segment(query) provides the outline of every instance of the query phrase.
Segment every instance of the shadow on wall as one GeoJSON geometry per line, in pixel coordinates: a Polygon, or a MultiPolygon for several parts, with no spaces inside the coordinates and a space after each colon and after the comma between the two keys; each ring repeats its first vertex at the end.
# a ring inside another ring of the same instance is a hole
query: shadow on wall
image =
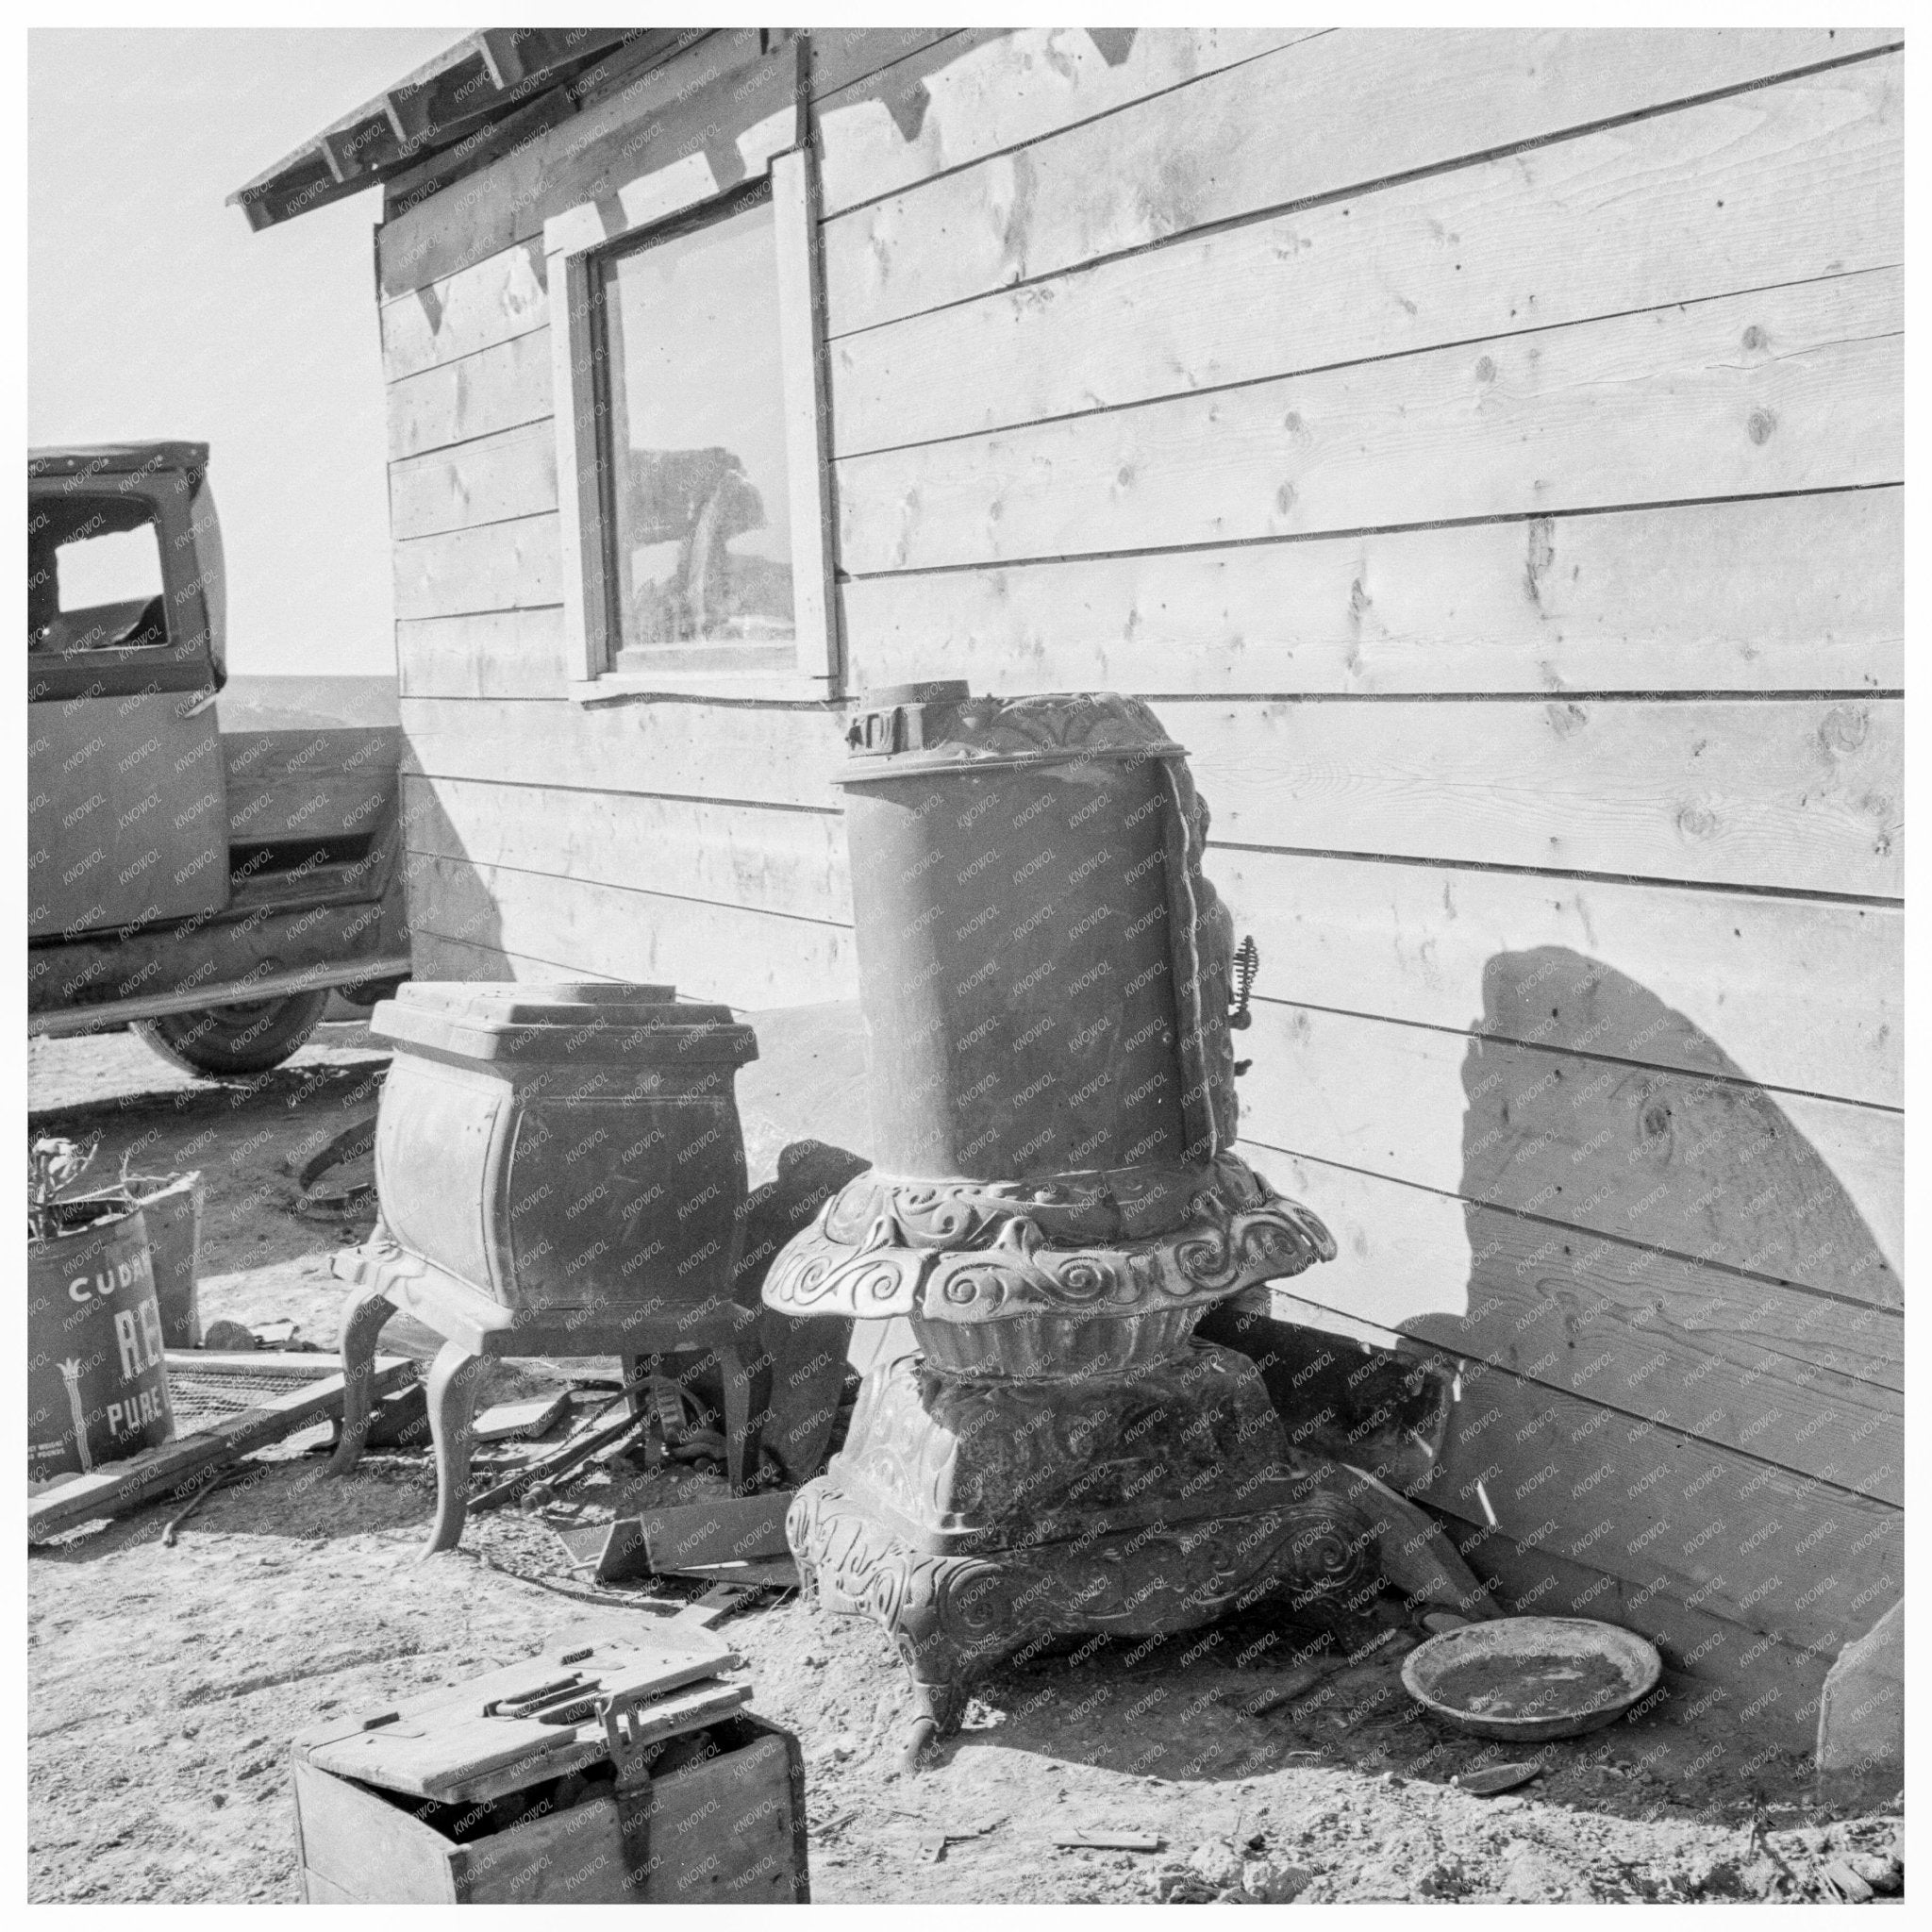
{"type": "MultiPolygon", "coordinates": [[[[1492,955],[1483,965],[1483,1008],[1462,1058],[1458,1193],[1365,1180],[1355,1193],[1347,1170],[1302,1164],[1277,1178],[1331,1222],[1342,1248],[1339,1261],[1284,1287],[1307,1312],[1274,1322],[1217,1309],[1199,1333],[1254,1354],[1295,1441],[1373,1468],[1451,1513],[1521,1536],[1542,1527],[1558,1553],[1605,1516],[1608,1487],[1532,1482],[1519,1510],[1487,1513],[1554,1456],[1561,1472],[1599,1413],[1625,1418],[1603,1441],[1655,1425],[1890,1502],[1901,1491],[1902,1292],[1894,1260],[1839,1176],[1871,1155],[1857,1109],[1765,1091],[1702,1030],[1626,974],[1574,950],[1555,946],[1492,955]],[[1513,1374],[1506,1383],[1465,1371],[1487,1361],[1513,1374]]],[[[1452,1092],[1415,1095],[1436,1120],[1391,1124],[1424,1143],[1452,1092]]],[[[1627,1499],[1647,1526],[1657,1496],[1627,1499]]]]}
{"type": "MultiPolygon", "coordinates": [[[[437,980],[488,980],[518,977],[516,965],[506,957],[500,912],[480,865],[489,860],[470,854],[432,789],[425,783],[404,781],[401,789],[400,818],[403,853],[401,861],[415,977],[437,980]]],[[[522,976],[572,977],[559,969],[544,975],[532,971],[522,976]]]]}
{"type": "Polygon", "coordinates": [[[1554,946],[1495,955],[1484,966],[1482,1012],[1465,1059],[1461,1195],[1782,1281],[1892,1308],[1903,1302],[1898,1275],[1829,1162],[1781,1104],[1702,1030],[1624,973],[1567,948],[1554,946]],[[1694,1072],[1626,1064],[1667,1058],[1694,1072]]]}

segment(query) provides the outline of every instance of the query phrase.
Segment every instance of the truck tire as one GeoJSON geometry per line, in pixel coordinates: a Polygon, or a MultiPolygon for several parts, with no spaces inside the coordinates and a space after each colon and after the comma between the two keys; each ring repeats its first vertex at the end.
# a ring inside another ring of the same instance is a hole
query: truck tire
{"type": "Polygon", "coordinates": [[[358,982],[335,989],[341,997],[349,1005],[367,1012],[381,1001],[394,998],[396,991],[405,981],[407,974],[390,979],[358,982]]]}
{"type": "Polygon", "coordinates": [[[132,1029],[163,1058],[189,1073],[226,1076],[262,1072],[280,1064],[296,1052],[322,1022],[327,1004],[328,992],[324,990],[135,1022],[132,1029]]]}

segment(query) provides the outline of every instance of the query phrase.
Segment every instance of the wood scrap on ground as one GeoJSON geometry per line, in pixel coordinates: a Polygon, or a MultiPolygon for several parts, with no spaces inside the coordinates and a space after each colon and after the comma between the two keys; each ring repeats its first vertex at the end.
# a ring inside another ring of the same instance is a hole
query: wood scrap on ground
{"type": "Polygon", "coordinates": [[[476,1416],[472,1427],[473,1440],[479,1442],[542,1438],[567,1411],[570,1406],[569,1390],[559,1390],[548,1397],[495,1405],[476,1416]]]}
{"type": "Polygon", "coordinates": [[[1541,1775],[1544,1768],[1541,1761],[1492,1764],[1476,1770],[1457,1774],[1451,1778],[1452,1785],[1467,1793],[1476,1796],[1491,1796],[1516,1789],[1541,1775]]]}
{"type": "Polygon", "coordinates": [[[784,1521],[792,1498],[790,1492],[774,1491],[757,1496],[722,1498],[710,1502],[641,1511],[641,1527],[652,1568],[659,1573],[789,1556],[784,1521]]]}
{"type": "Polygon", "coordinates": [[[239,1463],[222,1468],[211,1477],[198,1486],[187,1505],[171,1519],[165,1526],[160,1540],[163,1547],[172,1548],[175,1546],[179,1530],[213,1491],[239,1482],[242,1477],[244,1465],[239,1463]]]}
{"type": "Polygon", "coordinates": [[[680,1611],[676,1621],[708,1629],[758,1593],[753,1591],[724,1583],[712,1586],[699,1598],[680,1611]]]}
{"type": "MultiPolygon", "coordinates": [[[[194,1351],[168,1351],[165,1357],[170,1374],[206,1376],[215,1371],[244,1378],[252,1373],[277,1378],[310,1376],[291,1391],[274,1394],[188,1435],[43,1491],[29,1498],[27,1529],[30,1543],[84,1523],[122,1514],[181,1491],[189,1479],[314,1424],[341,1415],[344,1386],[339,1364],[331,1357],[269,1354],[209,1356],[194,1351]]],[[[377,1357],[372,1371],[372,1393],[388,1394],[417,1375],[417,1364],[401,1357],[377,1357]]]]}

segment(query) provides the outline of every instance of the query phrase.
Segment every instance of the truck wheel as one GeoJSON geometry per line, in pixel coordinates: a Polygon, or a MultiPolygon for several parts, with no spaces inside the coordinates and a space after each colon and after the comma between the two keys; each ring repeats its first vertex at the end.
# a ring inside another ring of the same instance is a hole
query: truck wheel
{"type": "Polygon", "coordinates": [[[338,988],[337,991],[347,1004],[363,1010],[371,1010],[378,1002],[394,998],[406,976],[384,980],[360,982],[338,988]]]}
{"type": "Polygon", "coordinates": [[[165,1059],[190,1073],[225,1076],[262,1072],[285,1061],[309,1038],[323,1019],[328,995],[324,990],[135,1022],[132,1029],[165,1059]]]}

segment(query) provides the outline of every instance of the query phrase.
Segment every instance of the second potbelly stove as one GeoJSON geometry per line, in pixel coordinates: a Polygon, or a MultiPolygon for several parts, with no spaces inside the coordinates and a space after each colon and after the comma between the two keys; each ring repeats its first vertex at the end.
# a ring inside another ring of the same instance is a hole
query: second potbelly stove
{"type": "Polygon", "coordinates": [[[371,1032],[395,1049],[380,1102],[375,1154],[382,1219],[369,1242],[336,1257],[334,1272],[357,1284],[341,1316],[346,1391],[339,1474],[355,1465],[367,1428],[369,1367],[383,1323],[400,1307],[448,1338],[429,1376],[429,1411],[438,1466],[438,1507],[428,1549],[450,1548],[459,1538],[465,1513],[470,1426],[477,1377],[491,1357],[618,1355],[631,1382],[659,1356],[715,1349],[723,1374],[725,1435],[733,1488],[758,1469],[751,1414],[757,1310],[738,1305],[731,1290],[741,1243],[747,1175],[734,1091],[736,1070],[758,1056],[754,1034],[724,1007],[676,1002],[673,987],[609,983],[408,982],[374,1011],[371,1032]]]}
{"type": "Polygon", "coordinates": [[[829,1607],[873,1615],[892,1634],[914,1680],[910,1757],[958,1722],[971,1680],[1055,1633],[1095,1629],[1140,1635],[1188,1629],[1265,1597],[1308,1604],[1374,1584],[1374,1537],[1357,1512],[1332,1494],[1329,1467],[1291,1448],[1251,1361],[1191,1338],[1197,1319],[1218,1300],[1333,1257],[1331,1237],[1308,1210],[1281,1197],[1238,1155],[1229,1009],[1232,924],[1201,870],[1208,818],[1178,746],[1145,704],[1113,694],[974,699],[962,683],[936,683],[874,693],[855,715],[843,774],[876,1167],[845,1186],[773,1265],[764,1299],[791,1315],[907,1316],[919,1348],[868,1374],[843,1452],[796,1497],[787,1527],[799,1567],[829,1607]]]}

